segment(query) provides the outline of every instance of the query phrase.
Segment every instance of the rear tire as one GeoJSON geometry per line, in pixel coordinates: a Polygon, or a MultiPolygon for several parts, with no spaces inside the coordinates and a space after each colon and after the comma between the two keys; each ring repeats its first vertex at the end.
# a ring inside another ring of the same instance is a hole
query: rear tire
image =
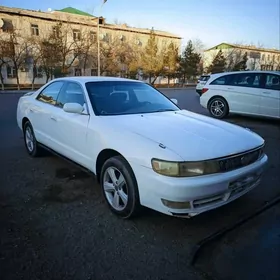
{"type": "Polygon", "coordinates": [[[211,99],[208,105],[208,109],[211,116],[218,119],[222,119],[229,115],[229,108],[228,104],[224,98],[220,97],[213,97],[215,98],[211,99]]]}
{"type": "Polygon", "coordinates": [[[32,157],[38,157],[42,155],[43,153],[43,149],[40,147],[39,146],[37,140],[36,140],[32,125],[31,124],[28,120],[24,125],[23,131],[24,137],[25,146],[28,154],[32,157]]]}
{"type": "Polygon", "coordinates": [[[107,160],[103,165],[101,173],[100,182],[102,189],[104,197],[111,211],[115,214],[125,219],[129,219],[139,214],[141,208],[139,200],[139,195],[137,183],[136,179],[132,170],[129,164],[123,157],[119,156],[115,156],[107,160]]]}

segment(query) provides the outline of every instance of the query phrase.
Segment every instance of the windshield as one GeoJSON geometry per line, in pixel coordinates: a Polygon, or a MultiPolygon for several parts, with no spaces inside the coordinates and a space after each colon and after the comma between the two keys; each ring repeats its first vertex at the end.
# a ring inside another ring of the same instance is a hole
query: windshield
{"type": "Polygon", "coordinates": [[[175,111],[180,110],[177,106],[161,93],[148,84],[130,81],[103,81],[101,82],[90,82],[86,83],[86,88],[88,92],[91,103],[96,115],[120,115],[129,114],[150,113],[168,111],[175,111]]]}

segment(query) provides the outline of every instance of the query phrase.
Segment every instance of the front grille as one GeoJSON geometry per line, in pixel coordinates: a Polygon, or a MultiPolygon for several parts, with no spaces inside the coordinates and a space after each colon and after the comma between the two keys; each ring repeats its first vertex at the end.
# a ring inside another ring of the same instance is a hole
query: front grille
{"type": "Polygon", "coordinates": [[[218,160],[218,164],[219,166],[220,172],[226,172],[240,168],[251,164],[255,162],[262,157],[263,153],[263,146],[251,151],[249,151],[244,153],[229,157],[218,160]]]}

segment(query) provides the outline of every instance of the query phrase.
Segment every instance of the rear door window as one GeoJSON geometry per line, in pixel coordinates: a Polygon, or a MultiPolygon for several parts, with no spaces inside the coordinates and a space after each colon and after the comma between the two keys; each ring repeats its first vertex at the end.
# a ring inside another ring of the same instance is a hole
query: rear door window
{"type": "Polygon", "coordinates": [[[280,75],[266,74],[265,81],[265,88],[267,89],[280,91],[280,75]]]}
{"type": "Polygon", "coordinates": [[[261,83],[261,73],[243,73],[239,74],[232,75],[235,76],[231,79],[230,84],[230,85],[234,86],[247,87],[259,88],[261,83]]]}

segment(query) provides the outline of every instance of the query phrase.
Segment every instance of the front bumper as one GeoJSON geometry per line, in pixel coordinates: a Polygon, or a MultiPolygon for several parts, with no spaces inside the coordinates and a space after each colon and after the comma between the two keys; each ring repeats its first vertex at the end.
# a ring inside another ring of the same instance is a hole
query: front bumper
{"type": "Polygon", "coordinates": [[[240,197],[254,188],[260,183],[261,177],[268,159],[265,154],[261,159],[248,166],[234,170],[229,172],[190,178],[174,178],[160,175],[154,172],[152,169],[141,166],[132,166],[138,183],[140,202],[142,205],[168,215],[184,217],[191,217],[210,210],[217,208],[230,202],[240,197]],[[184,203],[190,205],[182,209],[184,203]],[[180,206],[176,207],[176,202],[180,202],[180,206]],[[166,200],[171,206],[166,206],[166,200]]]}

